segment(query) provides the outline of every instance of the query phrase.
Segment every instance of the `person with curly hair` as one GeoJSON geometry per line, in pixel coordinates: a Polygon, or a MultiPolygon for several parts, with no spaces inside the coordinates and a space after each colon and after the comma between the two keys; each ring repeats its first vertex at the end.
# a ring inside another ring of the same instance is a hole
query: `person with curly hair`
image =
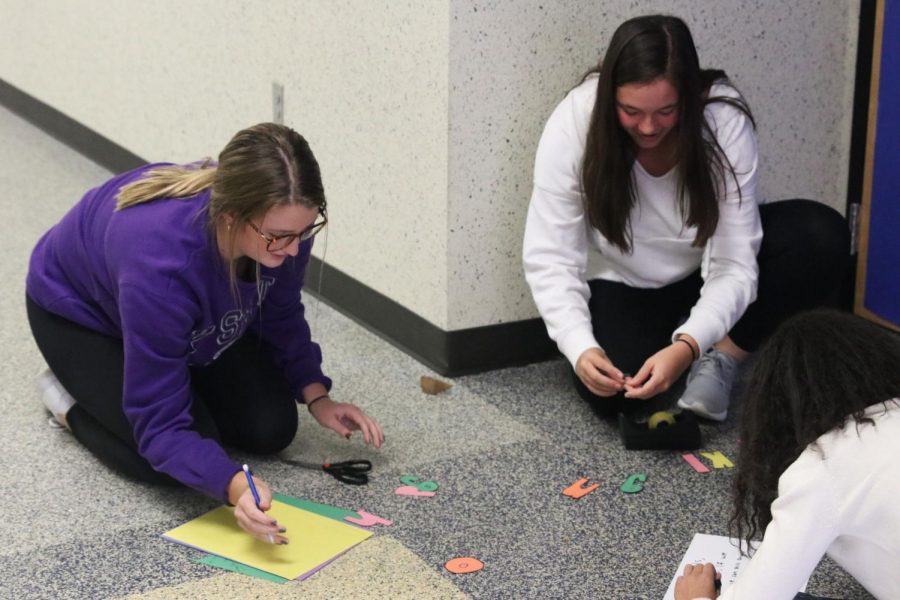
{"type": "MultiPolygon", "coordinates": [[[[760,350],[742,398],[740,445],[734,491],[734,511],[729,523],[736,538],[750,542],[762,534],[762,541],[736,581],[722,592],[720,600],[756,599],[792,599],[826,553],[877,598],[900,599],[900,460],[900,335],[850,314],[821,309],[799,315],[785,322],[760,350]]],[[[687,566],[675,585],[675,600],[714,599],[714,567],[708,564],[687,566]]]]}

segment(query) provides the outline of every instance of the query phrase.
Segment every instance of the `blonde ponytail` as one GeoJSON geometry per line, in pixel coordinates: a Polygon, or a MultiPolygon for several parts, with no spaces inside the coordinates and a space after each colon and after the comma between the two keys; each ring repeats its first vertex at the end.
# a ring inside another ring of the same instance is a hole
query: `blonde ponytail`
{"type": "Polygon", "coordinates": [[[216,173],[216,167],[209,159],[202,163],[185,166],[168,166],[157,168],[147,172],[144,177],[121,188],[116,198],[116,210],[120,210],[158,198],[183,198],[193,196],[212,186],[216,173]]]}

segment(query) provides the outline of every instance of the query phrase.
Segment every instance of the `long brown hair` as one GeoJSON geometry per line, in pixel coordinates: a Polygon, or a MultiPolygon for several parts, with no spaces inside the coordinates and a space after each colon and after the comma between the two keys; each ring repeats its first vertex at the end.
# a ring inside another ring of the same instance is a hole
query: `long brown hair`
{"type": "Polygon", "coordinates": [[[785,322],[771,337],[758,352],[741,400],[740,447],[734,487],[734,509],[729,524],[733,535],[748,542],[764,532],[772,518],[771,503],[777,498],[779,478],[807,447],[823,434],[852,422],[859,428],[872,421],[862,414],[868,406],[900,396],[900,336],[851,314],[827,309],[820,309],[798,315],[785,322]]]}
{"type": "MultiPolygon", "coordinates": [[[[192,198],[211,187],[207,211],[209,228],[214,232],[226,216],[232,219],[225,244],[233,255],[237,236],[243,226],[277,206],[297,204],[317,208],[323,215],[327,207],[319,166],[306,140],[299,133],[285,126],[272,123],[262,123],[240,131],[231,139],[219,155],[217,164],[209,161],[192,165],[160,167],[147,172],[144,178],[122,187],[117,197],[117,211],[158,198],[192,198]]],[[[229,272],[233,285],[236,278],[236,261],[229,261],[229,272]]]]}
{"type": "Polygon", "coordinates": [[[718,191],[724,188],[726,172],[736,179],[734,170],[718,143],[703,114],[704,107],[711,102],[725,102],[741,110],[754,122],[749,108],[742,99],[723,97],[704,97],[710,86],[717,81],[728,81],[722,70],[701,70],[693,40],[687,25],[678,17],[651,15],[628,20],[616,30],[601,64],[587,74],[599,73],[597,94],[587,138],[581,176],[586,210],[590,223],[623,252],[630,252],[633,239],[629,217],[636,201],[632,171],[635,155],[633,142],[619,124],[616,108],[616,91],[620,86],[633,83],[646,84],[663,77],[672,83],[679,96],[676,152],[678,179],[678,203],[686,225],[698,227],[693,246],[703,246],[715,231],[718,220],[718,191]]]}

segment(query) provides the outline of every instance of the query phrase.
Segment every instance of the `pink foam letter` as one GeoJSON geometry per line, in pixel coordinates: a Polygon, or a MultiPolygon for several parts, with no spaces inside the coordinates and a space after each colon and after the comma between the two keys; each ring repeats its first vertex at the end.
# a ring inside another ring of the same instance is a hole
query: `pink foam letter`
{"type": "Polygon", "coordinates": [[[696,472],[701,473],[708,473],[709,470],[696,456],[691,453],[683,453],[682,457],[696,472]]]}
{"type": "Polygon", "coordinates": [[[398,495],[413,496],[426,497],[430,497],[435,496],[435,492],[431,491],[421,491],[413,486],[403,486],[396,488],[395,493],[398,495]]]}
{"type": "Polygon", "coordinates": [[[376,525],[391,526],[394,522],[361,510],[356,512],[358,512],[359,518],[346,515],[345,520],[360,526],[369,527],[376,525]]]}

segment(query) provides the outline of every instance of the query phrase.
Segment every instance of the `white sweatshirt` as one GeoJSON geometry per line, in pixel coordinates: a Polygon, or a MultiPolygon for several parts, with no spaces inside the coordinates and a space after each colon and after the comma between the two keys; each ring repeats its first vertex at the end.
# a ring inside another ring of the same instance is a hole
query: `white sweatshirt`
{"type": "Polygon", "coordinates": [[[889,401],[887,412],[882,402],[871,406],[865,412],[876,424],[856,424],[852,419],[845,428],[826,433],[800,455],[779,478],[777,499],[772,503],[772,519],[753,558],[735,582],[723,592],[718,600],[792,599],[826,553],[878,599],[890,600],[900,599],[900,460],[900,400],[889,401]]]}
{"type": "MultiPolygon", "coordinates": [[[[659,288],[687,277],[700,266],[704,284],[687,321],[672,334],[686,333],[693,337],[703,351],[725,336],[755,298],[758,273],[756,258],[762,236],[757,201],[757,148],[752,124],[743,112],[725,103],[710,103],[704,114],[735,172],[738,182],[727,172],[724,193],[719,200],[719,221],[715,232],[704,248],[691,247],[697,228],[685,226],[677,204],[677,167],[661,177],[650,176],[636,160],[633,169],[637,202],[631,216],[633,252],[627,255],[609,243],[589,222],[585,212],[580,176],[587,134],[596,94],[597,78],[593,75],[567,95],[547,121],[537,152],[534,171],[534,187],[527,218],[523,248],[524,273],[549,334],[573,366],[583,351],[599,346],[593,334],[588,304],[588,279],[614,280],[637,288],[659,288]]],[[[711,95],[737,97],[737,92],[729,86],[713,85],[711,95]]]]}

